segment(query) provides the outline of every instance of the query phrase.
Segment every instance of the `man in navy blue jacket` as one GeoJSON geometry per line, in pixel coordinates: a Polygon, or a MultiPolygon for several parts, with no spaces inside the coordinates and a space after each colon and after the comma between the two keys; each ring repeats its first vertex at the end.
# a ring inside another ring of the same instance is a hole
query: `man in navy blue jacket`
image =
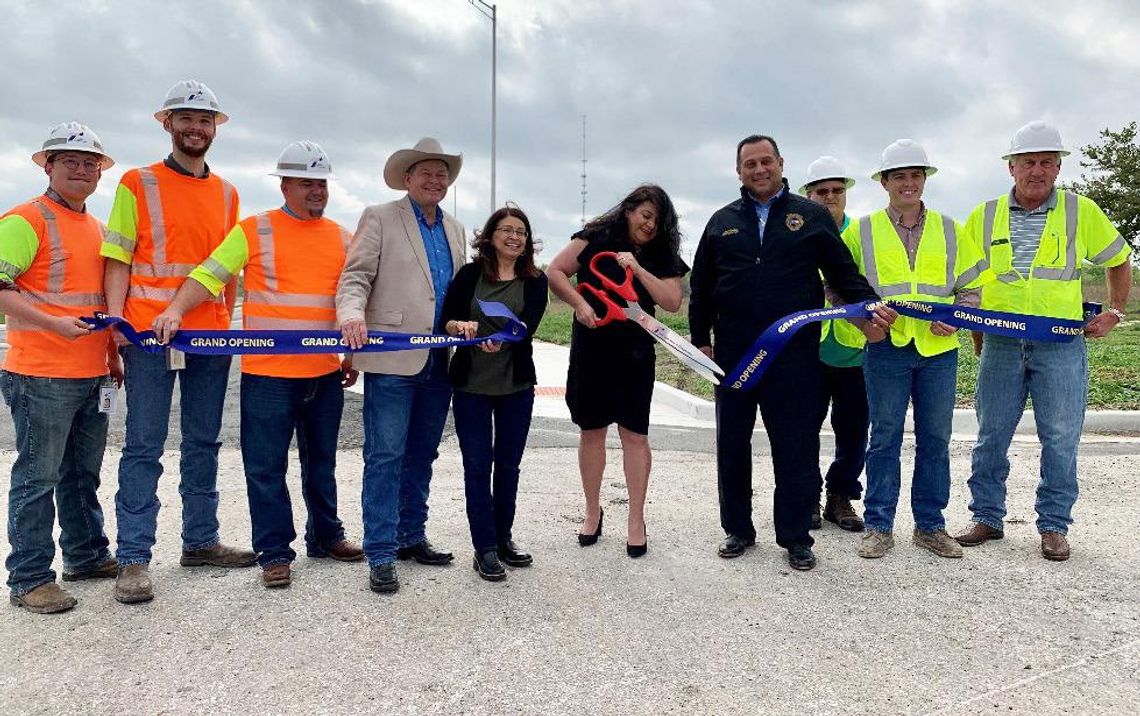
{"type": "MultiPolygon", "coordinates": [[[[787,314],[824,306],[821,270],[831,289],[847,303],[879,299],[856,266],[825,207],[789,192],[778,147],[773,138],[754,134],[738,143],[736,167],[742,185],[741,198],[718,210],[709,221],[700,240],[692,270],[689,315],[692,342],[730,371],[765,328],[787,314]]],[[[775,477],[774,518],[777,544],[787,550],[790,567],[807,571],[816,565],[809,528],[820,485],[819,433],[825,413],[821,405],[822,378],[818,358],[819,326],[811,323],[796,334],[752,390],[735,390],[724,384],[716,392],[718,484],[722,527],[728,535],[719,548],[721,558],[739,557],[756,539],[752,518],[752,433],[759,408],[771,445],[775,477]]],[[[870,341],[881,340],[894,312],[883,308],[862,326],[870,341]]]]}

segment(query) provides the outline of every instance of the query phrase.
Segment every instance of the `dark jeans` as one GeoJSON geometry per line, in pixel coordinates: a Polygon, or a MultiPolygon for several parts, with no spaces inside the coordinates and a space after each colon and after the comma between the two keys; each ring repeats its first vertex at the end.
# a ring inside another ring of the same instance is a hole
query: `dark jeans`
{"type": "Polygon", "coordinates": [[[364,526],[364,548],[370,566],[394,563],[398,547],[410,546],[425,540],[432,464],[437,455],[452,392],[447,376],[447,350],[435,349],[419,374],[408,376],[366,373],[364,379],[364,469],[362,495],[364,526]]]}
{"type": "Polygon", "coordinates": [[[811,518],[820,490],[819,433],[824,416],[821,406],[822,376],[816,348],[784,350],[753,390],[741,391],[719,386],[716,391],[717,443],[717,466],[721,521],[724,532],[744,538],[755,538],[755,529],[752,520],[752,436],[758,407],[770,441],[775,480],[774,519],[777,544],[785,548],[798,544],[810,546],[814,543],[809,533],[811,518]]]}
{"type": "Polygon", "coordinates": [[[301,471],[301,487],[307,514],[305,540],[309,556],[322,556],[327,548],[344,539],[343,525],[337,516],[337,491],[335,479],[336,453],[344,400],[339,371],[315,378],[283,378],[241,374],[241,445],[251,517],[253,549],[258,553],[261,566],[292,562],[297,555],[290,545],[296,536],[290,496],[286,481],[290,443],[296,433],[301,471]]]}
{"type": "Polygon", "coordinates": [[[825,409],[829,402],[831,406],[830,420],[835,436],[835,455],[825,477],[826,491],[854,500],[860,499],[862,490],[859,479],[865,464],[870,417],[862,366],[840,368],[821,363],[823,378],[823,402],[825,409]]]}
{"type": "Polygon", "coordinates": [[[57,504],[64,569],[77,572],[97,567],[111,557],[103,526],[103,513],[97,497],[108,424],[107,415],[98,412],[100,378],[70,379],[33,377],[7,372],[0,373],[0,389],[11,410],[18,454],[12,468],[8,507],[7,535],[11,551],[7,559],[8,585],[17,597],[57,578],[51,567],[55,553],[53,534],[57,504]]]}
{"type": "Polygon", "coordinates": [[[534,398],[534,388],[502,396],[489,396],[456,391],[453,400],[455,428],[463,456],[466,508],[474,550],[479,553],[495,549],[498,544],[512,539],[512,529],[515,513],[520,464],[530,427],[534,398]]]}

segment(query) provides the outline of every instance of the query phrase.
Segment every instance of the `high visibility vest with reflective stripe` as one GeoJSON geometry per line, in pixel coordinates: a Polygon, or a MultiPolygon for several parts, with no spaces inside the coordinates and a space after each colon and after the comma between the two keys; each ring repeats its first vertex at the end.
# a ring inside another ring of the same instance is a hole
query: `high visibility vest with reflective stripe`
{"type": "MultiPolygon", "coordinates": [[[[326,219],[301,221],[278,209],[245,219],[240,224],[249,246],[249,257],[244,272],[243,325],[249,330],[327,330],[336,328],[335,296],[338,282],[352,235],[333,221],[326,219]]],[[[338,370],[340,362],[338,354],[318,355],[248,355],[242,357],[242,372],[273,377],[306,378],[321,376],[338,370]]]]}
{"type": "MultiPolygon", "coordinates": [[[[843,346],[855,349],[861,349],[865,347],[866,339],[861,330],[847,320],[821,321],[821,343],[825,341],[829,333],[834,335],[836,341],[843,346]]],[[[850,218],[845,215],[841,231],[845,230],[851,223],[850,218]]],[[[831,306],[826,301],[825,307],[831,306]]]]}
{"type": "MultiPolygon", "coordinates": [[[[135,195],[138,206],[137,240],[134,250],[129,289],[123,315],[137,330],[149,329],[154,319],[172,299],[189,273],[213,251],[237,222],[237,193],[231,184],[212,173],[204,179],[181,175],[160,163],[128,172],[121,180],[135,195]]],[[[215,300],[199,305],[184,316],[183,326],[187,329],[227,329],[230,318],[221,293],[215,300]]]]}
{"type": "Polygon", "coordinates": [[[1081,264],[1086,261],[1103,266],[1127,251],[1127,244],[1092,201],[1075,193],[1058,190],[1056,207],[1048,211],[1040,242],[1027,276],[1023,276],[1013,268],[1009,221],[1010,213],[1009,193],[979,205],[970,216],[966,228],[972,238],[979,242],[998,279],[982,289],[982,308],[993,310],[1079,320],[1082,316],[1081,264]],[[1095,239],[1097,251],[1090,256],[1090,239],[1095,239]]]}
{"type": "MultiPolygon", "coordinates": [[[[75,212],[42,196],[8,212],[22,216],[36,232],[39,242],[38,250],[31,265],[14,280],[23,296],[46,313],[58,316],[91,316],[93,312],[106,310],[103,288],[104,258],[99,254],[104,232],[102,223],[90,214],[75,212]]],[[[28,376],[62,378],[92,378],[107,374],[108,334],[100,332],[72,340],[9,315],[7,319],[7,340],[10,346],[4,365],[5,370],[28,376]]]]}
{"type": "MultiPolygon", "coordinates": [[[[907,252],[885,209],[860,219],[852,231],[845,232],[844,238],[859,260],[860,269],[882,298],[906,299],[935,303],[953,303],[955,289],[970,288],[993,277],[980,254],[968,241],[959,241],[958,228],[952,219],[930,210],[926,212],[924,228],[916,253],[915,268],[911,268],[907,252]]],[[[890,329],[890,339],[895,346],[902,347],[914,341],[916,349],[922,356],[932,356],[960,347],[956,336],[937,336],[931,333],[929,322],[901,316],[890,329]]]]}

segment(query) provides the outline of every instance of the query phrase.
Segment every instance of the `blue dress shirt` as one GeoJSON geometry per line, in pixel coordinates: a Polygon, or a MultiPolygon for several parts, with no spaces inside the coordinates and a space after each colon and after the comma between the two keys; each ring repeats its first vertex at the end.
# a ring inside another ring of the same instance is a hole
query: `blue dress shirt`
{"type": "Polygon", "coordinates": [[[453,276],[453,266],[450,248],[444,228],[442,211],[437,205],[434,224],[429,225],[421,208],[415,201],[409,198],[418,223],[429,266],[435,298],[435,329],[439,330],[445,296],[453,276]]]}
{"type": "Polygon", "coordinates": [[[755,196],[750,194],[758,220],[759,236],[762,244],[769,212],[774,201],[782,195],[787,188],[782,188],[766,202],[760,202],[755,196]]]}

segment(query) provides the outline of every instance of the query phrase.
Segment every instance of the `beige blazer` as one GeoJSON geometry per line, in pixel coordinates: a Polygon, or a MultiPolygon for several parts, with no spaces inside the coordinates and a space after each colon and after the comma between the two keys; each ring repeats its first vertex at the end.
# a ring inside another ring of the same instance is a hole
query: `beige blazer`
{"type": "MultiPolygon", "coordinates": [[[[353,319],[364,319],[369,330],[429,334],[433,332],[436,301],[443,299],[435,295],[423,239],[409,198],[406,194],[401,200],[365,208],[348,251],[345,265],[339,280],[336,301],[338,325],[353,319]]],[[[414,375],[424,368],[429,352],[419,350],[355,354],[353,364],[359,371],[397,375],[414,375]]],[[[453,275],[464,265],[466,252],[463,226],[444,211],[443,216],[444,228],[451,250],[453,275]]]]}

